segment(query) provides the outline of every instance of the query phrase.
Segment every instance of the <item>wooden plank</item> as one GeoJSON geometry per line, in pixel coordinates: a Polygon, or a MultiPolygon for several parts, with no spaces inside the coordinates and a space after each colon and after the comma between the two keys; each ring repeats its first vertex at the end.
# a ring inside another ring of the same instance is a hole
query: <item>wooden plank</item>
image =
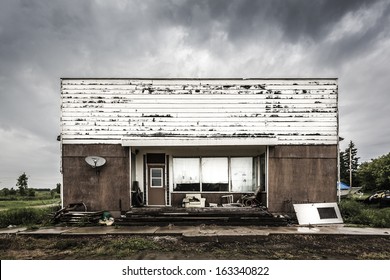
{"type": "Polygon", "coordinates": [[[194,121],[190,122],[172,121],[167,122],[165,121],[155,121],[150,119],[146,120],[142,119],[143,120],[128,122],[124,122],[109,120],[111,121],[74,121],[76,122],[68,121],[63,121],[64,130],[73,130],[77,131],[80,130],[80,126],[83,126],[83,129],[95,129],[109,127],[114,130],[119,130],[130,129],[135,127],[170,128],[194,128],[192,127],[200,128],[204,127],[205,128],[223,127],[227,128],[260,129],[268,128],[281,129],[310,129],[314,128],[323,129],[335,129],[338,127],[332,122],[323,122],[317,123],[312,121],[303,123],[300,121],[286,123],[282,122],[248,122],[245,124],[238,122],[216,122],[213,120],[206,122],[198,122],[194,121]]]}
{"type": "Polygon", "coordinates": [[[317,125],[316,123],[300,123],[298,122],[287,125],[284,123],[273,123],[271,124],[262,122],[242,124],[221,122],[217,123],[209,122],[208,124],[204,123],[200,124],[192,123],[194,124],[186,123],[169,123],[147,122],[135,122],[124,124],[119,124],[116,122],[108,122],[102,123],[96,122],[86,123],[75,125],[64,122],[64,131],[79,131],[82,124],[84,130],[89,130],[109,128],[111,130],[121,131],[139,129],[208,129],[206,130],[214,129],[239,130],[290,130],[314,130],[318,129],[319,131],[324,130],[336,130],[337,126],[330,123],[321,123],[321,125],[317,125]]]}
{"type": "MultiPolygon", "coordinates": [[[[285,119],[287,121],[293,119],[313,119],[317,120],[326,119],[332,119],[333,123],[337,118],[337,112],[324,113],[320,114],[314,113],[278,112],[271,112],[244,114],[220,113],[214,113],[211,117],[208,112],[204,113],[196,113],[184,112],[182,113],[176,113],[173,117],[185,120],[195,119],[199,120],[206,119],[225,119],[228,121],[232,119],[238,119],[242,121],[255,120],[257,119],[268,118],[268,120],[276,121],[285,119]]],[[[96,120],[104,118],[114,118],[116,117],[125,119],[125,120],[145,118],[168,118],[168,115],[159,116],[153,113],[148,114],[144,114],[136,112],[131,112],[133,113],[116,111],[108,112],[99,110],[89,112],[69,111],[64,111],[62,114],[62,118],[70,118],[83,119],[90,118],[90,120],[96,120]]]]}
{"type": "Polygon", "coordinates": [[[75,102],[64,102],[61,107],[65,111],[74,111],[74,109],[84,108],[97,109],[104,109],[102,112],[113,110],[119,110],[150,109],[171,109],[171,111],[175,111],[177,109],[196,108],[218,108],[235,109],[255,108],[261,110],[297,108],[306,108],[314,110],[318,108],[328,108],[337,109],[337,105],[332,102],[322,102],[315,100],[308,102],[296,102],[290,103],[278,101],[268,101],[252,103],[248,102],[241,102],[236,104],[225,102],[217,102],[217,101],[208,103],[194,102],[187,102],[183,101],[182,103],[176,102],[168,103],[159,103],[155,102],[145,103],[121,103],[99,102],[92,101],[79,103],[75,102]]]}
{"type": "MultiPolygon", "coordinates": [[[[62,123],[66,123],[71,125],[75,125],[75,123],[91,124],[95,123],[116,122],[122,125],[128,125],[132,123],[148,122],[165,123],[174,123],[178,125],[184,125],[184,123],[201,125],[204,124],[215,123],[238,124],[243,125],[242,122],[244,118],[236,117],[222,118],[224,117],[195,117],[197,116],[189,117],[172,118],[153,116],[136,116],[130,117],[105,115],[99,116],[92,116],[88,113],[87,115],[63,116],[61,118],[62,123]]],[[[298,117],[294,117],[293,115],[285,117],[278,116],[271,117],[267,114],[259,115],[261,114],[257,114],[245,118],[246,123],[257,123],[264,122],[264,118],[267,118],[267,122],[281,123],[287,126],[291,122],[296,122],[315,123],[315,125],[326,126],[330,123],[334,125],[336,116],[327,118],[323,117],[312,117],[308,115],[298,117]]]]}
{"type": "Polygon", "coordinates": [[[170,88],[127,86],[128,87],[114,88],[101,88],[97,87],[91,88],[63,88],[62,91],[63,95],[72,96],[76,97],[84,94],[88,94],[92,97],[99,95],[104,96],[108,96],[112,95],[120,97],[130,95],[135,98],[139,97],[140,98],[160,96],[166,96],[166,98],[181,96],[196,97],[200,98],[210,96],[216,96],[237,97],[237,95],[244,95],[257,96],[258,98],[272,96],[278,97],[280,98],[288,95],[293,96],[328,95],[332,96],[336,95],[336,89],[321,88],[317,89],[316,88],[306,89],[295,89],[287,88],[275,90],[258,88],[260,89],[245,89],[233,87],[225,88],[219,88],[213,89],[200,87],[195,89],[187,87],[184,90],[183,87],[170,88]]]}
{"type": "Polygon", "coordinates": [[[108,113],[116,113],[116,112],[124,114],[128,113],[151,114],[149,115],[155,114],[156,116],[159,114],[164,114],[165,117],[171,117],[177,113],[209,113],[207,114],[222,113],[226,114],[229,113],[241,113],[245,114],[268,113],[275,113],[279,112],[284,113],[292,112],[297,113],[328,113],[337,112],[337,108],[327,108],[329,107],[321,108],[306,107],[300,108],[281,108],[269,106],[269,108],[258,108],[254,107],[244,108],[225,108],[221,107],[211,108],[177,108],[173,109],[168,107],[156,108],[106,108],[103,106],[96,106],[86,105],[82,107],[64,108],[64,112],[77,112],[104,113],[100,111],[108,113]]]}
{"type": "Polygon", "coordinates": [[[239,131],[235,132],[227,131],[219,131],[212,133],[205,131],[170,131],[165,133],[161,133],[158,131],[131,131],[121,134],[104,131],[94,132],[90,131],[90,132],[75,133],[67,132],[62,135],[64,139],[70,139],[74,138],[81,139],[91,139],[95,138],[106,139],[121,139],[125,137],[134,137],[139,139],[148,138],[152,138],[167,137],[172,138],[176,137],[197,138],[259,138],[271,136],[276,137],[280,140],[295,139],[303,140],[306,139],[315,140],[326,139],[337,140],[337,133],[330,131],[325,131],[321,133],[313,131],[305,131],[300,133],[296,131],[288,131],[281,134],[277,134],[266,131],[239,131]]]}
{"type": "MultiPolygon", "coordinates": [[[[159,139],[150,138],[152,139],[137,138],[140,140],[125,142],[129,144],[125,145],[121,139],[117,138],[116,139],[104,138],[73,138],[69,139],[64,137],[63,144],[121,144],[127,146],[143,146],[160,147],[164,142],[164,146],[195,146],[193,145],[202,146],[199,143],[202,139],[193,140],[195,139],[187,139],[188,143],[179,139],[172,143],[171,144],[172,138],[163,139],[157,138],[159,139]]],[[[290,139],[280,139],[273,141],[263,138],[249,139],[249,145],[246,141],[249,138],[245,138],[244,142],[243,139],[237,139],[233,138],[221,145],[227,146],[240,146],[253,145],[257,146],[262,145],[327,145],[337,145],[337,139],[324,139],[313,141],[305,139],[304,140],[290,139]]],[[[203,146],[217,146],[221,144],[210,141],[203,146]]]]}
{"type": "Polygon", "coordinates": [[[193,137],[232,136],[239,134],[246,135],[259,135],[266,133],[281,137],[286,142],[290,139],[297,141],[308,139],[314,143],[320,140],[310,136],[336,135],[338,111],[337,106],[337,79],[295,79],[219,80],[177,79],[179,80],[161,79],[154,80],[132,79],[63,79],[62,84],[62,117],[63,137],[70,140],[74,137],[81,140],[104,139],[115,141],[125,135],[138,135],[139,137],[161,135],[181,135],[193,137]]]}

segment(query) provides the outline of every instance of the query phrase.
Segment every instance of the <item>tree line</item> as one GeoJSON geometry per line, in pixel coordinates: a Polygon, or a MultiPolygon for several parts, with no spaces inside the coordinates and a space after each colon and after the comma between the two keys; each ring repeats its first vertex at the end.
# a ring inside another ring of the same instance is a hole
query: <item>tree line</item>
{"type": "Polygon", "coordinates": [[[370,161],[359,164],[359,160],[357,148],[353,141],[350,141],[347,148],[343,151],[340,152],[340,181],[354,187],[361,187],[365,191],[373,191],[377,190],[390,189],[390,153],[378,157],[370,161]]]}
{"type": "MultiPolygon", "coordinates": [[[[390,189],[390,153],[383,155],[368,162],[359,163],[358,151],[356,146],[353,141],[350,141],[347,148],[345,150],[340,152],[340,178],[341,182],[354,187],[360,187],[365,191],[372,191],[384,189],[390,189]]],[[[16,185],[17,189],[11,188],[12,189],[4,188],[0,190],[0,196],[13,196],[17,195],[35,197],[35,192],[43,189],[36,189],[28,188],[28,176],[24,173],[18,177],[16,185]]],[[[50,192],[60,194],[61,183],[57,183],[56,187],[52,190],[48,189],[50,192]]]]}
{"type": "Polygon", "coordinates": [[[0,190],[0,196],[12,196],[31,197],[35,197],[36,192],[43,191],[50,191],[52,195],[53,198],[56,193],[59,194],[60,192],[61,184],[57,183],[56,187],[53,189],[39,189],[29,188],[28,185],[28,181],[29,177],[27,176],[25,172],[22,174],[17,178],[16,189],[12,187],[13,188],[4,188],[0,190]]]}

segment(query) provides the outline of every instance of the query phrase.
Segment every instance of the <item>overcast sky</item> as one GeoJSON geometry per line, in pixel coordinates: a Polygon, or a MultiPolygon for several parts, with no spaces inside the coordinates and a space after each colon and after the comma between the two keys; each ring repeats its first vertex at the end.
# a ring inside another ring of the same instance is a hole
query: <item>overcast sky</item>
{"type": "Polygon", "coordinates": [[[295,77],[339,77],[340,135],[345,138],[342,148],[351,140],[355,142],[362,162],[390,152],[390,93],[390,1],[316,0],[299,1],[277,0],[242,0],[238,1],[218,0],[200,1],[192,0],[84,1],[44,0],[0,0],[0,187],[15,187],[17,177],[24,172],[29,176],[29,186],[51,188],[61,181],[60,166],[60,146],[56,139],[60,132],[60,77],[236,77],[240,78],[295,77]]]}

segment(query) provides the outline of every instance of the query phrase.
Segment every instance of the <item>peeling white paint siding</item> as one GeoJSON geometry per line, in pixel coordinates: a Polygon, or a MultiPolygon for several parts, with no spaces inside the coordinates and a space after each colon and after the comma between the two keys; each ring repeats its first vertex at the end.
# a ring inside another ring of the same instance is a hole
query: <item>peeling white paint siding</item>
{"type": "Polygon", "coordinates": [[[337,79],[174,79],[69,79],[65,78],[61,84],[62,115],[61,119],[63,143],[94,143],[121,144],[124,138],[138,139],[211,138],[229,138],[236,144],[239,138],[277,139],[277,144],[337,144],[338,109],[337,98],[338,90],[337,79]]]}

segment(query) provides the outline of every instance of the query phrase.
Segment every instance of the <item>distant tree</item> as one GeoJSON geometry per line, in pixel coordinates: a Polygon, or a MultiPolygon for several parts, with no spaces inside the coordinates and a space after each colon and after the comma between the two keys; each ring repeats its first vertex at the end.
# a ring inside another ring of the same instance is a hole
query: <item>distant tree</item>
{"type": "Polygon", "coordinates": [[[35,190],[33,189],[27,189],[27,195],[30,197],[35,197],[35,190]]]}
{"type": "Polygon", "coordinates": [[[28,177],[24,172],[22,175],[21,174],[17,180],[17,184],[16,185],[19,189],[19,193],[22,197],[23,196],[27,195],[28,183],[28,177]]]}
{"type": "Polygon", "coordinates": [[[357,175],[357,171],[359,166],[359,157],[357,157],[357,149],[353,141],[350,141],[349,145],[348,146],[344,151],[340,152],[340,177],[341,181],[348,184],[349,185],[351,184],[350,179],[352,173],[352,186],[354,187],[358,187],[359,185],[359,179],[357,175]]]}
{"type": "Polygon", "coordinates": [[[3,188],[1,191],[1,196],[8,196],[10,191],[8,188],[3,188]]]}
{"type": "Polygon", "coordinates": [[[59,194],[61,190],[61,183],[57,183],[56,188],[56,192],[59,194]]]}
{"type": "Polygon", "coordinates": [[[13,188],[12,187],[9,191],[9,195],[16,195],[17,193],[17,191],[13,188]]]}
{"type": "Polygon", "coordinates": [[[38,188],[34,189],[36,192],[50,192],[51,189],[49,188],[38,188]]]}
{"type": "Polygon", "coordinates": [[[390,189],[390,153],[387,154],[372,160],[371,162],[365,162],[360,165],[358,171],[358,176],[362,186],[364,190],[368,191],[384,189],[390,189]]]}
{"type": "Polygon", "coordinates": [[[61,191],[61,185],[62,184],[58,183],[56,184],[56,188],[52,189],[50,192],[52,198],[54,198],[58,197],[58,193],[59,195],[61,191]]]}

